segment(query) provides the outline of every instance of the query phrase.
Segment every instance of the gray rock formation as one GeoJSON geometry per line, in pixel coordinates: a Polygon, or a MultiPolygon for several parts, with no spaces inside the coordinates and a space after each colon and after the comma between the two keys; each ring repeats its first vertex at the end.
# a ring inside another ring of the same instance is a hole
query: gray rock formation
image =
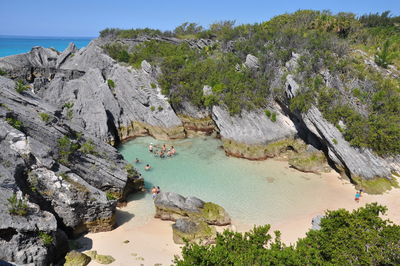
{"type": "Polygon", "coordinates": [[[159,218],[163,220],[170,220],[175,221],[180,218],[188,217],[192,219],[204,221],[208,224],[217,225],[226,225],[231,223],[231,219],[224,209],[220,206],[216,204],[209,202],[206,203],[199,199],[195,197],[188,197],[186,198],[176,193],[170,192],[160,192],[156,197],[154,201],[155,206],[156,210],[155,218],[159,218]]]}
{"type": "Polygon", "coordinates": [[[113,198],[123,200],[128,193],[141,188],[143,181],[134,170],[128,172],[126,163],[114,148],[91,135],[84,133],[84,129],[62,118],[61,113],[56,107],[43,101],[28,91],[20,94],[15,91],[16,82],[0,76],[0,185],[1,209],[0,259],[21,264],[30,263],[37,265],[47,265],[64,255],[68,248],[65,232],[70,236],[89,231],[103,231],[112,229],[115,223],[114,213],[117,201],[109,199],[111,194],[113,198]],[[7,201],[16,191],[20,201],[25,198],[28,206],[20,205],[17,211],[11,211],[12,203],[7,201]],[[61,138],[68,142],[61,147],[61,138]]]}
{"type": "Polygon", "coordinates": [[[221,137],[223,141],[225,151],[230,155],[251,159],[263,159],[275,156],[266,146],[275,142],[287,139],[293,139],[297,132],[291,120],[282,114],[278,106],[269,109],[276,113],[276,121],[272,121],[263,110],[248,111],[243,110],[240,115],[231,116],[226,108],[219,106],[212,107],[212,116],[220,132],[221,137]]]}
{"type": "Polygon", "coordinates": [[[245,63],[244,63],[246,67],[250,68],[251,69],[255,69],[255,70],[259,68],[259,63],[258,58],[250,54],[249,53],[246,57],[245,63]]]}
{"type": "Polygon", "coordinates": [[[143,62],[141,70],[117,64],[114,60],[104,53],[102,48],[94,40],[86,47],[78,51],[72,44],[60,55],[52,50],[43,48],[34,48],[30,53],[8,57],[0,59],[0,68],[19,77],[26,77],[22,74],[32,67],[38,70],[25,79],[32,81],[36,93],[48,102],[61,108],[66,104],[73,105],[63,112],[68,114],[73,123],[78,125],[97,138],[112,143],[132,137],[144,135],[152,135],[158,138],[181,138],[185,136],[184,129],[180,120],[172,109],[167,99],[161,93],[159,87],[153,88],[157,82],[154,76],[157,72],[149,63],[143,62]],[[114,85],[109,85],[111,81],[114,85]]]}
{"type": "Polygon", "coordinates": [[[327,145],[329,157],[338,165],[344,168],[350,172],[352,176],[361,177],[365,179],[372,179],[378,177],[385,177],[390,178],[392,168],[390,164],[382,158],[372,153],[370,150],[351,147],[349,143],[344,138],[340,131],[333,125],[324,119],[320,111],[316,108],[312,107],[303,116],[304,121],[308,129],[324,142],[327,145]]]}
{"type": "Polygon", "coordinates": [[[216,231],[214,227],[208,225],[205,222],[191,219],[181,218],[176,220],[176,221],[172,226],[174,243],[179,244],[183,244],[187,241],[194,242],[199,242],[203,244],[208,244],[214,242],[216,235],[216,231]]]}

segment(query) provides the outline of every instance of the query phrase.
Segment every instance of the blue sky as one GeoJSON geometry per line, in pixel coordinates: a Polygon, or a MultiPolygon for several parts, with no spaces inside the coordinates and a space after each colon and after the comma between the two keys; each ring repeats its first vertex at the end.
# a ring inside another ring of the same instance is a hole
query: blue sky
{"type": "Polygon", "coordinates": [[[400,0],[365,0],[361,1],[345,0],[328,1],[314,0],[295,1],[281,0],[270,1],[252,0],[241,1],[229,0],[204,0],[200,1],[182,0],[82,0],[0,0],[0,35],[58,36],[97,36],[99,31],[107,27],[131,28],[146,27],[157,28],[163,30],[171,30],[185,21],[196,22],[204,26],[220,20],[236,20],[237,24],[259,22],[267,20],[274,16],[287,12],[293,12],[299,9],[310,9],[319,10],[328,9],[335,13],[342,11],[351,12],[358,14],[381,12],[389,9],[396,15],[400,15],[400,0]]]}

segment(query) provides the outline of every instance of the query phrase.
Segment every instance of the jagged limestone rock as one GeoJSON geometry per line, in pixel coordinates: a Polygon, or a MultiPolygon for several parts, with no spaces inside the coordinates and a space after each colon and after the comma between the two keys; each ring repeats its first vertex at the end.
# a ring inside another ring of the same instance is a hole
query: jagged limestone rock
{"type": "Polygon", "coordinates": [[[0,257],[17,264],[32,263],[36,265],[47,265],[64,256],[68,246],[66,235],[59,229],[58,222],[70,236],[89,231],[97,232],[112,229],[115,224],[115,215],[116,201],[108,201],[105,192],[112,193],[122,200],[131,192],[143,186],[143,181],[134,170],[128,172],[126,168],[127,164],[112,146],[84,133],[84,129],[59,117],[57,107],[44,101],[30,92],[16,93],[15,82],[5,77],[0,77],[0,194],[1,200],[0,205],[2,225],[0,237],[0,257]],[[26,216],[9,214],[8,200],[14,191],[27,199],[28,207],[26,216]],[[75,144],[92,146],[92,151],[74,150],[66,160],[61,162],[59,140],[65,137],[75,144]],[[39,115],[46,113],[50,119],[46,121],[39,115]]]}

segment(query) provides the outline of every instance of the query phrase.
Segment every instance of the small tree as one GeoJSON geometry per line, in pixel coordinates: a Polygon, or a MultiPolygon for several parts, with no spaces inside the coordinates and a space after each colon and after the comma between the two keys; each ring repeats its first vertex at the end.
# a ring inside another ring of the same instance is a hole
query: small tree
{"type": "Polygon", "coordinates": [[[389,40],[386,40],[383,45],[382,49],[378,50],[375,55],[375,60],[376,64],[384,68],[387,68],[390,63],[391,65],[392,55],[392,54],[389,49],[390,45],[390,44],[389,40]]]}
{"type": "Polygon", "coordinates": [[[28,89],[28,85],[27,87],[22,81],[18,81],[16,85],[15,89],[19,94],[20,92],[20,94],[28,89]]]}

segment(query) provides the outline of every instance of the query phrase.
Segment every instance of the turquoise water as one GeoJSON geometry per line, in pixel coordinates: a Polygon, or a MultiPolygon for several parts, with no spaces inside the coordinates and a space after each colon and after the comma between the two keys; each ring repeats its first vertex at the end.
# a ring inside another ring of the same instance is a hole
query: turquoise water
{"type": "Polygon", "coordinates": [[[25,53],[30,51],[32,47],[36,46],[40,46],[48,48],[54,48],[59,51],[63,51],[67,47],[70,42],[74,42],[77,47],[81,48],[87,45],[93,38],[85,37],[40,37],[18,36],[0,36],[0,57],[18,54],[25,53]]]}
{"type": "MultiPolygon", "coordinates": [[[[277,222],[288,218],[302,215],[311,206],[322,206],[326,190],[326,180],[319,175],[302,173],[288,167],[286,162],[272,160],[260,161],[252,161],[225,156],[219,140],[211,138],[198,138],[170,141],[166,142],[156,140],[150,137],[141,137],[128,142],[120,147],[120,151],[126,160],[132,163],[142,174],[145,179],[145,185],[148,190],[152,185],[160,186],[161,190],[176,192],[185,196],[195,196],[206,201],[212,201],[224,207],[234,220],[247,224],[263,224],[277,222]],[[165,143],[169,146],[173,144],[177,151],[177,155],[171,158],[163,158],[156,157],[147,150],[150,142],[160,146],[165,143]],[[153,167],[150,171],[145,171],[144,166],[148,163],[153,167]],[[134,164],[135,158],[139,158],[140,164],[134,164]]],[[[134,213],[136,221],[143,222],[151,218],[154,214],[154,206],[149,192],[140,194],[132,195],[131,204],[122,211],[134,213]]]]}

